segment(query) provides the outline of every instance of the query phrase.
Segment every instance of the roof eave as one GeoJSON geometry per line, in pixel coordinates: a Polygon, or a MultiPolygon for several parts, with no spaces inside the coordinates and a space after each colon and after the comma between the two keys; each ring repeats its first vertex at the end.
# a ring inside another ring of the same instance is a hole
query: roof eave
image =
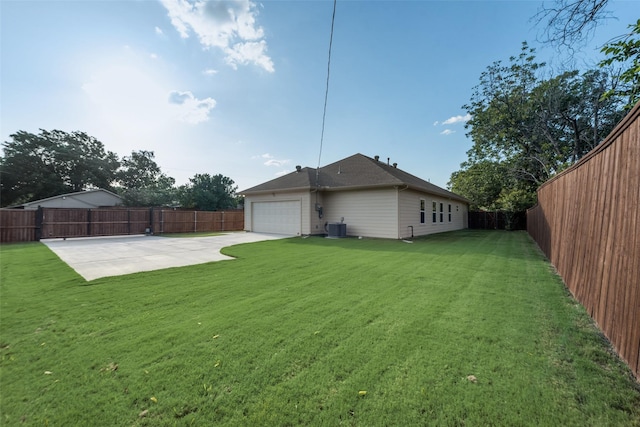
{"type": "Polygon", "coordinates": [[[408,188],[417,191],[425,193],[432,194],[447,198],[453,200],[457,200],[461,202],[469,204],[471,202],[465,198],[461,196],[456,195],[453,193],[445,193],[437,191],[433,191],[422,187],[413,185],[409,185],[408,188]]]}
{"type": "Polygon", "coordinates": [[[396,188],[404,186],[404,189],[409,189],[423,193],[437,195],[448,199],[455,200],[465,203],[470,203],[468,200],[460,196],[430,190],[419,186],[411,185],[404,183],[396,183],[392,184],[386,183],[385,184],[365,185],[343,186],[336,187],[322,186],[318,189],[322,191],[332,192],[343,191],[364,190],[371,189],[396,188]]]}
{"type": "Polygon", "coordinates": [[[275,193],[289,192],[312,191],[314,188],[307,186],[302,187],[284,188],[275,189],[255,190],[252,191],[251,189],[242,191],[237,193],[243,196],[250,195],[255,195],[275,193]]]}

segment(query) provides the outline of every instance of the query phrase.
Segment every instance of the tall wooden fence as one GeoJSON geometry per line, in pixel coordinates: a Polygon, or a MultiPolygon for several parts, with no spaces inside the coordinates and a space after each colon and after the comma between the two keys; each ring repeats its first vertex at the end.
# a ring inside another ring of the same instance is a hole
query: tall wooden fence
{"type": "Polygon", "coordinates": [[[153,234],[228,231],[239,231],[244,229],[244,214],[242,210],[222,211],[188,211],[168,209],[146,208],[65,209],[57,208],[41,208],[37,210],[22,210],[0,209],[0,243],[34,241],[46,238],[62,238],[142,234],[149,232],[153,234]]]}
{"type": "Polygon", "coordinates": [[[587,310],[624,360],[629,364],[636,377],[640,377],[640,102],[633,109],[602,143],[572,167],[542,185],[538,190],[538,205],[528,211],[528,231],[555,267],[574,296],[587,310]]]}

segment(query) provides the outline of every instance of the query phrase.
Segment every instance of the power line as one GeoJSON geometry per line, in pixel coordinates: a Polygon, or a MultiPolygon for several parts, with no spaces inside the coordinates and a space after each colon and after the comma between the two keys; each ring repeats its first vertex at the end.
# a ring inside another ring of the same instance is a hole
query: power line
{"type": "Polygon", "coordinates": [[[331,56],[334,28],[335,16],[337,0],[334,0],[330,36],[329,47],[327,69],[327,73],[325,93],[323,112],[319,154],[318,159],[318,163],[316,171],[316,187],[318,187],[319,181],[319,169],[320,165],[323,146],[324,135],[326,115],[327,104],[329,88],[330,72],[331,56]]]}

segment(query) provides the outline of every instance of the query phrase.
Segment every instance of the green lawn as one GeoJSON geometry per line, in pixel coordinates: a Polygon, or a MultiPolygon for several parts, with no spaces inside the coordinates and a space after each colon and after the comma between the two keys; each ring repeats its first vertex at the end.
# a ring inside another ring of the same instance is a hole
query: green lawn
{"type": "Polygon", "coordinates": [[[96,426],[229,425],[341,425],[374,426],[461,425],[535,425],[618,426],[640,425],[640,389],[625,366],[615,358],[583,309],[570,296],[525,232],[463,231],[432,236],[409,243],[381,240],[298,238],[241,245],[226,249],[235,260],[85,282],[42,244],[4,245],[0,250],[0,416],[2,425],[96,426]]]}

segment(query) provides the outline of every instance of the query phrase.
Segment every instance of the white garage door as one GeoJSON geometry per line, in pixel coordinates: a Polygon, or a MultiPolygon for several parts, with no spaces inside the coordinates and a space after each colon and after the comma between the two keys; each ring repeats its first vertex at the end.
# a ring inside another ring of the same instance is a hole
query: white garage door
{"type": "Polygon", "coordinates": [[[293,235],[299,235],[301,232],[301,206],[300,201],[280,201],[276,202],[254,202],[252,205],[252,220],[253,224],[252,231],[269,233],[293,235]]]}

